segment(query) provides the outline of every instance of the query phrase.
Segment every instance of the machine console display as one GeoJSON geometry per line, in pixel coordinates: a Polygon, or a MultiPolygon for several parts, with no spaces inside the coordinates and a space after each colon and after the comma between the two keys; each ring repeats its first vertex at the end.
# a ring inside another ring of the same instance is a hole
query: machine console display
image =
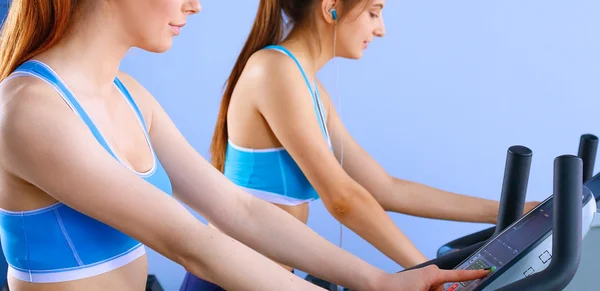
{"type": "MultiPolygon", "coordinates": [[[[553,199],[550,197],[533,210],[483,246],[455,268],[459,270],[474,270],[490,268],[491,270],[490,274],[484,278],[467,282],[448,283],[444,285],[444,290],[449,291],[461,291],[480,290],[491,283],[494,279],[498,277],[520,258],[528,253],[528,251],[535,247],[550,235],[553,225],[553,199]]],[[[590,190],[584,187],[582,198],[582,207],[593,197],[590,190]]]]}

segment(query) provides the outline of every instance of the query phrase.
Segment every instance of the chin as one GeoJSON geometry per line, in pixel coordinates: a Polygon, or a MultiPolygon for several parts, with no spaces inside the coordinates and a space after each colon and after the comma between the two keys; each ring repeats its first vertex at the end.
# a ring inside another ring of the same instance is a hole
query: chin
{"type": "Polygon", "coordinates": [[[154,47],[154,49],[152,50],[150,50],[150,52],[157,53],[162,53],[166,52],[171,48],[172,44],[172,43],[169,42],[168,44],[164,44],[159,46],[154,47]]]}
{"type": "Polygon", "coordinates": [[[356,60],[361,59],[363,54],[362,50],[359,50],[355,51],[348,51],[345,53],[338,55],[339,57],[347,59],[356,60]]]}
{"type": "Polygon", "coordinates": [[[171,48],[172,44],[172,39],[168,39],[170,40],[166,40],[159,42],[151,44],[148,44],[138,47],[149,52],[154,53],[163,53],[167,51],[171,48]]]}
{"type": "Polygon", "coordinates": [[[347,59],[358,60],[362,58],[363,54],[363,52],[362,51],[358,51],[350,54],[346,57],[347,59]]]}

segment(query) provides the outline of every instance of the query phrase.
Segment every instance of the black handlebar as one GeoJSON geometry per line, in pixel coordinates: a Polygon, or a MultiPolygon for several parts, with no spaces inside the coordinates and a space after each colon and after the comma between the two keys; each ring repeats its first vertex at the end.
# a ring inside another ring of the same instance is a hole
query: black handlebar
{"type": "Polygon", "coordinates": [[[458,250],[444,255],[406,270],[409,270],[434,264],[441,269],[453,269],[465,259],[500,232],[507,227],[516,221],[522,216],[527,188],[532,157],[532,151],[526,146],[512,146],[507,150],[507,154],[499,210],[498,222],[497,227],[481,231],[473,237],[487,236],[478,242],[473,241],[463,245],[456,245],[459,243],[464,243],[464,238],[454,244],[449,244],[458,249],[458,250]]]}
{"type": "Polygon", "coordinates": [[[526,196],[532,157],[532,152],[529,148],[522,146],[513,146],[508,149],[506,161],[500,201],[498,217],[494,236],[498,234],[507,227],[519,219],[523,214],[524,205],[526,196]]]}
{"type": "Polygon", "coordinates": [[[597,151],[598,145],[598,139],[595,135],[589,134],[585,134],[581,136],[579,145],[578,156],[583,162],[583,177],[582,182],[584,183],[591,179],[593,175],[594,168],[597,151]]]}
{"type": "Polygon", "coordinates": [[[564,155],[556,158],[554,162],[554,177],[553,186],[554,190],[553,217],[553,234],[552,259],[548,267],[542,271],[496,290],[504,291],[513,290],[529,291],[534,290],[562,290],[570,283],[578,268],[581,256],[582,240],[582,197],[583,161],[579,157],[571,155],[564,155]]]}

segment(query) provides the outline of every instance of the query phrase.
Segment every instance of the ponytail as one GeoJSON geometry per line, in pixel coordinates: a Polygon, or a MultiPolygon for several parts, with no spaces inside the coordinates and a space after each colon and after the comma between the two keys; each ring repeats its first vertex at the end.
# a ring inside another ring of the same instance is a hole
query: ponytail
{"type": "Polygon", "coordinates": [[[248,61],[253,54],[266,46],[275,44],[281,40],[284,30],[281,2],[286,0],[260,0],[258,11],[252,29],[240,54],[226,83],[224,92],[213,137],[210,148],[211,156],[211,161],[214,166],[223,173],[228,139],[227,120],[227,114],[233,91],[248,61]]]}
{"type": "Polygon", "coordinates": [[[32,57],[46,50],[55,44],[64,34],[72,17],[73,9],[77,0],[14,0],[12,2],[5,22],[0,33],[0,82],[6,78],[20,65],[32,57]]]}
{"type": "MultiPolygon", "coordinates": [[[[224,92],[213,137],[210,148],[212,165],[223,173],[228,139],[227,122],[227,114],[233,91],[249,59],[254,53],[268,45],[276,44],[281,41],[284,33],[284,23],[283,16],[284,12],[289,19],[288,23],[294,25],[294,28],[310,25],[315,20],[312,12],[320,2],[316,0],[260,0],[258,11],[252,29],[227,81],[224,92]]],[[[340,0],[340,6],[337,10],[339,15],[341,15],[340,20],[344,18],[345,12],[354,9],[360,3],[367,4],[373,1],[361,0],[340,0]]]]}

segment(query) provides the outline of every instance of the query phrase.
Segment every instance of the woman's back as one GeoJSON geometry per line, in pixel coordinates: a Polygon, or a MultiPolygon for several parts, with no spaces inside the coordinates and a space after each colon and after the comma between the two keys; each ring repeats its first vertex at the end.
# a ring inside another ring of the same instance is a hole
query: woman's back
{"type": "Polygon", "coordinates": [[[235,183],[254,195],[280,207],[304,223],[307,223],[309,202],[318,199],[318,195],[294,159],[277,138],[282,132],[275,133],[274,129],[279,127],[275,124],[268,124],[264,114],[264,106],[270,106],[272,98],[288,99],[290,103],[299,105],[295,111],[304,113],[310,122],[297,124],[298,127],[320,128],[322,135],[314,137],[322,139],[325,144],[331,144],[327,128],[327,107],[323,105],[326,101],[321,95],[316,80],[310,80],[299,60],[291,51],[282,46],[269,46],[257,52],[248,61],[232,95],[227,117],[228,144],[224,167],[224,174],[235,183]],[[286,94],[290,87],[299,90],[300,94],[293,96],[286,94]],[[295,98],[301,100],[289,100],[295,98]]]}

